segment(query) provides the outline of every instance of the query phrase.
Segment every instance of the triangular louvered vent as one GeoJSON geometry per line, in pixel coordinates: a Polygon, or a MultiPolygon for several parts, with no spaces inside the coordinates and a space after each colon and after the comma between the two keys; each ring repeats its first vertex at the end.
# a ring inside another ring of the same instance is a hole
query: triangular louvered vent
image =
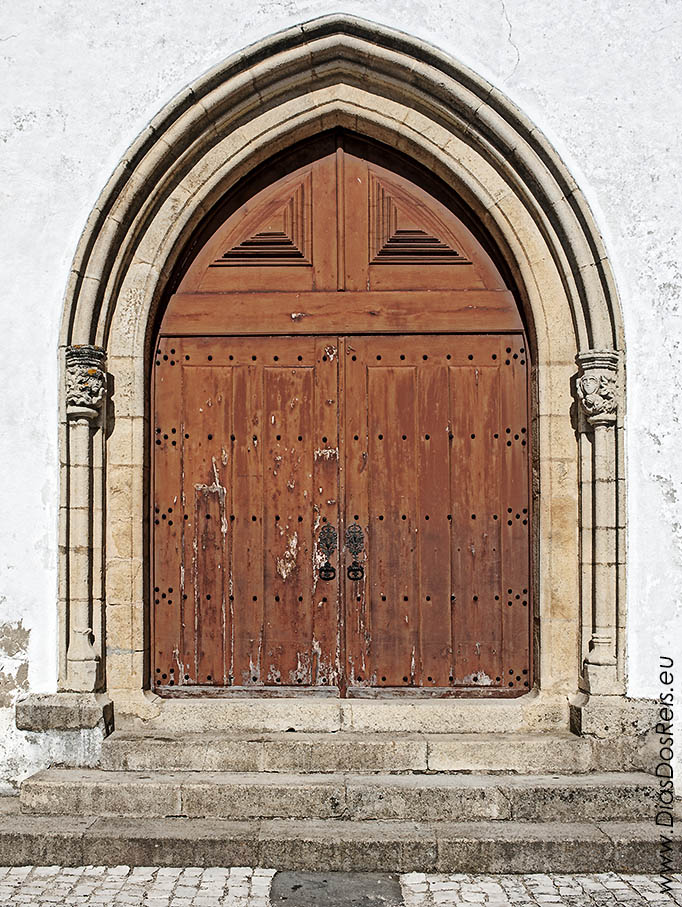
{"type": "Polygon", "coordinates": [[[212,262],[210,267],[240,266],[303,266],[311,264],[311,188],[309,174],[296,188],[293,194],[284,205],[268,218],[260,230],[231,248],[220,257],[212,262]]]}
{"type": "Polygon", "coordinates": [[[396,199],[377,177],[370,173],[369,189],[370,193],[370,264],[472,264],[467,257],[435,235],[430,225],[419,223],[419,212],[411,211],[406,200],[396,199]]]}

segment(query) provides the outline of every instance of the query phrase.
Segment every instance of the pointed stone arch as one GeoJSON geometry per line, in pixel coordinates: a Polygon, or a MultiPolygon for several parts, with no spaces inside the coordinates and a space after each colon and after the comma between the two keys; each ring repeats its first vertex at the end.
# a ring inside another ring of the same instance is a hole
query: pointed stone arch
{"type": "Polygon", "coordinates": [[[66,296],[60,343],[66,375],[62,391],[61,632],[60,688],[65,691],[108,691],[120,708],[141,716],[160,708],[147,698],[145,501],[148,380],[151,336],[167,283],[196,228],[219,199],[276,152],[335,126],[393,146],[424,165],[462,197],[488,230],[514,275],[531,329],[536,367],[536,450],[538,627],[540,698],[551,723],[568,721],[568,696],[580,688],[595,693],[624,694],[624,493],[622,423],[622,320],[615,285],[602,240],[581,191],[548,141],[501,92],[469,69],[429,45],[401,33],[351,17],[333,15],[284,31],[235,55],[191,84],[160,112],[127,152],[94,207],[77,250],[66,296]]]}

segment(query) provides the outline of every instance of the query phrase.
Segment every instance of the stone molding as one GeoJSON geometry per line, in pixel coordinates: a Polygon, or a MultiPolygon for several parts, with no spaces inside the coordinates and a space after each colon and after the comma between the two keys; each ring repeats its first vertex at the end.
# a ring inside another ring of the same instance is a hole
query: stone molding
{"type": "Polygon", "coordinates": [[[583,669],[584,688],[593,694],[616,694],[622,691],[618,668],[618,626],[623,617],[619,612],[618,587],[618,569],[619,501],[617,423],[620,402],[619,381],[620,353],[615,350],[584,350],[576,358],[582,372],[576,381],[576,393],[587,428],[591,429],[592,443],[585,451],[592,485],[590,493],[583,502],[583,518],[591,528],[586,561],[587,571],[590,577],[591,602],[585,616],[589,621],[590,633],[583,669]]]}
{"type": "Polygon", "coordinates": [[[67,689],[89,692],[99,688],[100,655],[95,645],[94,627],[97,621],[97,605],[94,600],[91,579],[91,565],[94,552],[95,506],[92,489],[94,458],[93,439],[103,425],[102,415],[107,394],[106,349],[90,344],[69,345],[65,351],[65,407],[68,420],[66,466],[69,472],[68,503],[74,517],[68,522],[65,556],[70,595],[65,632],[67,643],[67,675],[64,682],[67,689]]]}
{"type": "MultiPolygon", "coordinates": [[[[147,683],[145,668],[144,471],[150,327],[156,316],[169,275],[206,212],[246,175],[276,152],[324,130],[341,127],[390,144],[424,164],[462,196],[486,226],[512,269],[528,316],[538,390],[536,457],[542,494],[537,497],[538,589],[541,646],[538,653],[542,688],[568,696],[585,677],[581,667],[592,643],[606,633],[611,692],[623,692],[623,616],[624,566],[619,558],[597,565],[596,539],[624,551],[624,498],[622,444],[602,445],[598,458],[588,436],[575,438],[565,394],[581,355],[580,406],[589,424],[616,437],[622,431],[623,405],[613,408],[611,359],[623,345],[622,317],[608,256],[585,199],[563,162],[538,129],[495,87],[450,57],[407,35],[356,18],[331,15],[287,30],[235,55],[194,82],[162,110],[127,151],[93,209],[77,250],[66,298],[61,338],[62,349],[95,345],[105,351],[117,386],[110,405],[114,415],[105,458],[98,447],[104,432],[90,433],[86,467],[91,478],[90,528],[71,518],[77,510],[72,496],[62,508],[61,689],[73,688],[66,647],[80,573],[69,569],[69,552],[91,551],[90,618],[79,631],[104,658],[107,689],[132,702],[147,683]],[[593,516],[597,474],[612,476],[608,501],[600,511],[613,532],[596,534],[593,516]],[[593,591],[617,622],[595,631],[593,591]],[[106,639],[102,615],[96,613],[100,593],[107,606],[106,639]],[[575,524],[580,526],[580,552],[575,545],[575,524]],[[580,484],[566,477],[580,474],[580,484]]],[[[68,427],[78,407],[63,394],[63,488],[72,490],[68,427]]],[[[97,684],[92,658],[78,689],[97,684]]],[[[95,382],[84,391],[92,404],[99,395],[95,382]]]]}
{"type": "Polygon", "coordinates": [[[79,414],[86,410],[91,411],[94,417],[98,414],[105,398],[107,386],[105,370],[106,351],[100,347],[87,344],[70,346],[66,349],[65,360],[66,403],[68,412],[76,410],[79,414]]]}
{"type": "Polygon", "coordinates": [[[618,392],[617,377],[619,362],[619,353],[612,350],[590,350],[579,354],[577,358],[583,374],[577,379],[576,386],[579,402],[590,425],[615,424],[618,407],[618,392]]]}

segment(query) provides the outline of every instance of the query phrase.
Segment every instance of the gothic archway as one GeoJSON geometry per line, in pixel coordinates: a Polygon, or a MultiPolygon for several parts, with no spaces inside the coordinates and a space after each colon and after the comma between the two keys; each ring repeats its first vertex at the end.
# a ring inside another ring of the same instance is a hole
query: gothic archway
{"type": "Polygon", "coordinates": [[[330,16],[269,38],[204,75],[166,107],[130,149],[95,206],[78,250],[67,295],[61,340],[66,372],[62,417],[65,504],[62,509],[61,690],[107,690],[121,706],[140,716],[151,706],[142,693],[148,683],[145,509],[150,353],[154,322],[170,278],[191,236],[215,204],[274,152],[337,126],[392,146],[428,168],[477,215],[500,250],[532,319],[537,401],[534,428],[538,443],[534,475],[538,504],[536,546],[538,581],[541,695],[567,717],[566,697],[580,686],[594,693],[623,693],[624,596],[624,497],[620,357],[623,346],[621,316],[606,253],[583,195],[548,142],[501,93],[465,67],[415,39],[357,19],[330,16]]]}

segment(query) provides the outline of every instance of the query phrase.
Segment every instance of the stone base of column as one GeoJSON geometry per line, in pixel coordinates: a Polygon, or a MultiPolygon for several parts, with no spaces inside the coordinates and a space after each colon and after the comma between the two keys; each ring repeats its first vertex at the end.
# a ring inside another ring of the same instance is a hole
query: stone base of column
{"type": "Polygon", "coordinates": [[[83,659],[72,659],[67,656],[67,670],[66,685],[68,690],[82,695],[92,691],[98,687],[100,672],[100,662],[98,657],[83,659]]]}
{"type": "Polygon", "coordinates": [[[19,730],[32,731],[64,731],[100,729],[104,737],[113,731],[114,719],[113,704],[105,694],[62,692],[47,694],[30,693],[16,701],[16,725],[19,730]]]}
{"type": "Polygon", "coordinates": [[[633,699],[620,695],[579,695],[570,705],[570,726],[573,733],[606,739],[623,737],[640,738],[642,745],[646,745],[648,737],[653,739],[657,716],[657,701],[648,699],[633,699]]]}
{"type": "Polygon", "coordinates": [[[624,695],[623,683],[618,677],[617,672],[617,668],[615,664],[597,664],[586,661],[584,665],[584,669],[583,674],[585,691],[593,695],[624,695]]]}

